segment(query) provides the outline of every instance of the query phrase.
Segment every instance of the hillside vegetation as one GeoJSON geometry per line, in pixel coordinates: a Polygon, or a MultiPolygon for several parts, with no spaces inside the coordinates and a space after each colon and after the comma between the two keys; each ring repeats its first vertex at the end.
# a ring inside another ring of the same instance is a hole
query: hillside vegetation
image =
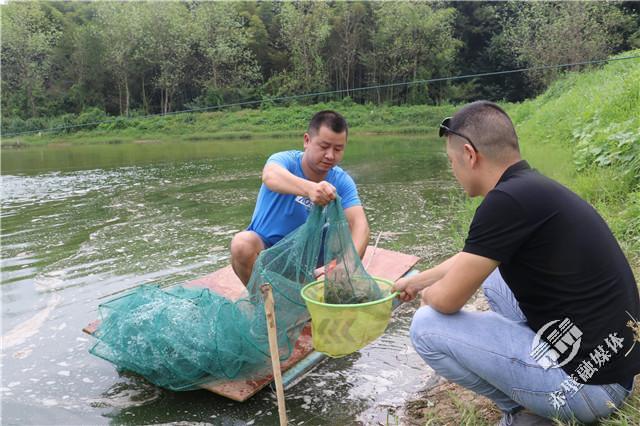
{"type": "Polygon", "coordinates": [[[595,206],[605,218],[620,241],[628,256],[633,259],[637,278],[640,253],[640,59],[619,63],[612,63],[596,71],[571,74],[553,84],[544,94],[533,100],[506,106],[516,123],[524,155],[537,168],[567,185],[595,206]]]}

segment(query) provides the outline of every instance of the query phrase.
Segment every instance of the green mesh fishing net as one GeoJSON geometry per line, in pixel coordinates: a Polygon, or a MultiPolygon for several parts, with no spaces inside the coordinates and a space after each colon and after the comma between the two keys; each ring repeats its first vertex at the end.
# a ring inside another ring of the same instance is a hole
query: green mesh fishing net
{"type": "Polygon", "coordinates": [[[247,288],[248,297],[232,301],[207,289],[181,286],[163,289],[153,285],[144,285],[129,293],[100,305],[101,322],[94,336],[98,340],[89,352],[112,363],[119,369],[139,374],[158,386],[174,390],[191,390],[205,383],[253,376],[268,372],[271,366],[267,329],[261,285],[271,283],[275,303],[278,341],[281,360],[286,360],[291,354],[302,329],[311,317],[299,292],[304,285],[316,280],[315,271],[319,265],[325,265],[325,300],[330,303],[347,304],[378,300],[385,293],[366,272],[353,245],[347,221],[339,199],[324,207],[314,206],[306,223],[269,249],[262,251],[256,262],[247,288]]]}

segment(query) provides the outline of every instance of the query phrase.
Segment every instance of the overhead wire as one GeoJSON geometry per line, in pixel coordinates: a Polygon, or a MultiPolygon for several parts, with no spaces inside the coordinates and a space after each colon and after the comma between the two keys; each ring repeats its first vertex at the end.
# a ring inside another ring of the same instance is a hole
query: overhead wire
{"type": "Polygon", "coordinates": [[[431,83],[484,77],[550,69],[563,68],[586,65],[600,64],[609,62],[633,59],[640,59],[640,55],[604,59],[562,64],[546,65],[499,71],[487,72],[409,81],[353,88],[275,97],[269,97],[259,100],[244,101],[238,102],[177,111],[139,116],[120,116],[112,119],[79,124],[40,129],[4,134],[3,137],[10,137],[38,133],[44,133],[116,122],[120,120],[138,120],[157,117],[171,116],[195,112],[202,112],[233,107],[246,106],[260,104],[267,102],[278,102],[312,97],[354,92],[402,86],[408,86],[431,83]]]}

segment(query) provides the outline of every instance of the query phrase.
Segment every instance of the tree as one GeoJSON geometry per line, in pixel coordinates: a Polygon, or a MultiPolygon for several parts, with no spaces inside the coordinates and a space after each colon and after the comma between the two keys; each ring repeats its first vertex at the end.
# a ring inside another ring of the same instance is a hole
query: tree
{"type": "MultiPolygon", "coordinates": [[[[141,42],[144,59],[156,70],[153,80],[154,85],[160,92],[160,111],[165,114],[171,110],[171,102],[178,88],[185,83],[186,70],[190,65],[188,59],[191,52],[191,21],[189,11],[183,3],[173,2],[165,2],[152,6],[148,4],[144,11],[144,37],[141,42]]],[[[143,97],[146,97],[143,83],[143,97]]],[[[144,83],[144,72],[142,78],[144,83]]]]}
{"type": "Polygon", "coordinates": [[[148,6],[144,3],[96,2],[96,20],[101,39],[105,49],[103,59],[104,67],[110,71],[115,78],[118,90],[119,108],[120,115],[128,115],[131,102],[131,80],[135,73],[136,60],[141,53],[140,48],[143,35],[142,8],[148,6]]]}
{"type": "Polygon", "coordinates": [[[260,70],[253,55],[248,46],[250,40],[247,30],[238,11],[233,3],[215,2],[204,2],[197,5],[194,12],[195,16],[195,23],[193,32],[197,50],[201,53],[206,64],[204,75],[199,78],[199,83],[207,90],[220,93],[227,89],[239,90],[253,86],[261,79],[260,70]]]}
{"type": "MultiPolygon", "coordinates": [[[[622,27],[628,24],[629,17],[613,4],[604,2],[532,2],[530,3],[511,3],[501,9],[503,35],[495,41],[502,43],[510,49],[511,53],[522,66],[535,67],[547,65],[575,63],[608,58],[616,46],[622,43],[622,27]]],[[[561,72],[557,69],[531,70],[528,75],[532,83],[539,89],[543,89],[561,72]]]]}
{"type": "Polygon", "coordinates": [[[247,32],[248,40],[247,46],[252,53],[260,67],[263,78],[267,80],[276,74],[284,70],[288,64],[288,55],[281,42],[279,16],[280,4],[276,2],[266,1],[257,2],[245,2],[237,3],[240,17],[243,22],[247,32]]]}
{"type": "MultiPolygon", "coordinates": [[[[451,6],[457,10],[454,35],[462,42],[462,46],[458,53],[456,67],[457,73],[464,75],[495,71],[514,69],[518,67],[516,60],[510,55],[505,53],[498,43],[492,43],[500,36],[501,30],[498,10],[505,4],[498,2],[451,2],[451,6]]],[[[522,72],[504,75],[486,76],[480,78],[468,79],[457,82],[451,87],[459,93],[450,95],[451,100],[455,102],[464,102],[479,99],[521,101],[533,92],[528,91],[525,83],[526,77],[522,72]]]]}
{"type": "Polygon", "coordinates": [[[325,89],[328,81],[322,50],[330,33],[329,12],[328,5],[324,2],[298,2],[294,3],[284,3],[280,14],[282,37],[290,54],[291,64],[291,71],[283,81],[285,91],[297,93],[306,93],[325,89]]]}
{"type": "MultiPolygon", "coordinates": [[[[383,84],[424,79],[436,76],[445,76],[452,72],[458,50],[462,43],[453,37],[453,26],[456,10],[431,3],[415,2],[385,2],[376,5],[375,13],[376,23],[374,33],[372,34],[374,49],[364,57],[370,67],[372,82],[383,84]]],[[[432,98],[438,100],[446,95],[436,87],[430,89],[423,85],[400,89],[404,94],[405,100],[412,102],[424,102],[430,90],[432,98]]],[[[390,86],[387,90],[386,99],[395,101],[396,88],[390,86]]]]}
{"type": "Polygon", "coordinates": [[[39,3],[11,3],[4,6],[2,12],[2,90],[3,109],[9,110],[11,114],[36,117],[42,112],[39,106],[46,97],[45,89],[48,83],[49,74],[51,67],[50,55],[60,36],[60,23],[49,20],[39,3]]]}
{"type": "Polygon", "coordinates": [[[103,64],[102,55],[104,48],[99,34],[93,21],[94,13],[94,8],[92,4],[79,2],[54,2],[45,4],[56,9],[61,16],[62,25],[61,36],[51,54],[50,59],[52,64],[51,79],[48,89],[49,106],[48,111],[50,115],[72,112],[80,113],[86,108],[97,106],[101,109],[105,110],[105,100],[103,95],[108,79],[108,74],[103,64]]]}
{"type": "Polygon", "coordinates": [[[348,95],[350,89],[355,87],[359,61],[359,55],[365,51],[367,34],[366,28],[370,15],[367,4],[363,2],[344,2],[334,4],[331,35],[329,39],[329,46],[328,61],[331,68],[335,83],[335,90],[346,90],[348,95]]]}

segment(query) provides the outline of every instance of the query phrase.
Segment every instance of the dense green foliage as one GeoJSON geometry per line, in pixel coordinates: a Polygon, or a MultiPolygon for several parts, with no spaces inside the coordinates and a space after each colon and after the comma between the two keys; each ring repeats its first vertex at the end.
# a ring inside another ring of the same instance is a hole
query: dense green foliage
{"type": "Polygon", "coordinates": [[[558,73],[525,74],[354,91],[355,88],[544,64],[600,59],[612,53],[640,45],[638,3],[586,3],[567,2],[526,4],[518,3],[445,2],[260,2],[10,2],[2,7],[2,132],[7,133],[90,123],[114,116],[137,116],[256,100],[252,107],[268,104],[276,97],[306,93],[338,90],[339,94],[311,96],[298,100],[310,104],[350,97],[355,103],[398,104],[442,104],[479,98],[518,101],[536,94],[556,77],[558,73]]]}

